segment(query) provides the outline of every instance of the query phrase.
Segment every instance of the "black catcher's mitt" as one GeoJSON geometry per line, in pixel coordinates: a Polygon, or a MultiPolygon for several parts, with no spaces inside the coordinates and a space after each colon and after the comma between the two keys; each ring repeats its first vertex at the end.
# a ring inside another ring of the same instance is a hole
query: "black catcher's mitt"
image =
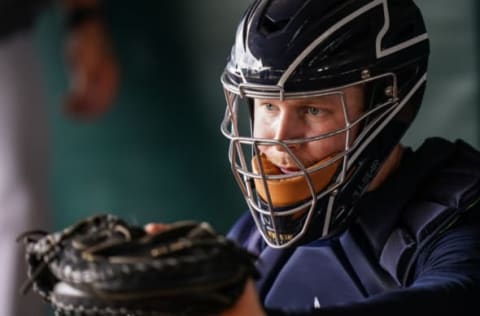
{"type": "Polygon", "coordinates": [[[57,315],[93,316],[114,315],[144,316],[177,315],[215,315],[232,306],[242,293],[247,279],[257,274],[254,264],[255,257],[237,246],[233,242],[218,234],[207,223],[187,222],[178,222],[173,224],[165,231],[155,235],[148,235],[142,227],[130,225],[121,219],[111,215],[98,215],[79,222],[61,231],[49,234],[40,232],[28,232],[21,237],[25,244],[30,279],[23,288],[24,293],[31,287],[52,305],[57,315]]]}

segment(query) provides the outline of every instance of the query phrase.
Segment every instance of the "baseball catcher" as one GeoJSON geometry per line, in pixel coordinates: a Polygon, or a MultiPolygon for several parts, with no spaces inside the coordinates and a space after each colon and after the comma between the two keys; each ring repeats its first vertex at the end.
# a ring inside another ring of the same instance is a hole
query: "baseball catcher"
{"type": "Polygon", "coordinates": [[[147,234],[143,228],[132,225],[113,215],[97,215],[83,220],[58,232],[50,233],[36,231],[28,232],[19,237],[25,243],[26,257],[29,268],[29,278],[22,289],[24,293],[31,288],[52,306],[57,316],[68,315],[108,316],[215,315],[233,306],[242,293],[248,279],[258,275],[254,265],[255,257],[213,230],[209,224],[189,221],[174,223],[158,234],[147,234]]]}

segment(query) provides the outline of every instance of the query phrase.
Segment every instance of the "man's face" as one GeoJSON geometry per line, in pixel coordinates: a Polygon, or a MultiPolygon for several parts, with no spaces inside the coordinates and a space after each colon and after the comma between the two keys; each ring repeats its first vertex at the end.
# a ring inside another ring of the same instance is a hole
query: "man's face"
{"type": "MultiPolygon", "coordinates": [[[[289,140],[313,137],[346,128],[347,120],[351,123],[358,119],[363,111],[363,86],[352,86],[342,90],[345,96],[346,114],[343,106],[341,95],[337,94],[309,98],[293,99],[281,101],[277,99],[254,99],[254,137],[278,140],[289,140]]],[[[306,168],[320,161],[345,149],[346,133],[341,133],[337,135],[313,142],[288,145],[292,151],[306,168]]],[[[259,146],[260,151],[274,164],[280,168],[285,174],[300,169],[282,146],[266,146],[259,146]]],[[[357,126],[351,130],[350,139],[351,144],[358,131],[357,126]]]]}

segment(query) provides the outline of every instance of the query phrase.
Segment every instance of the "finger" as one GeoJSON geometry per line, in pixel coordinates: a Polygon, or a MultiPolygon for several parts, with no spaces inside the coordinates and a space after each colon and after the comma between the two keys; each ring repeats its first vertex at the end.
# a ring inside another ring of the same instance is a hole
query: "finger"
{"type": "Polygon", "coordinates": [[[156,234],[164,231],[170,228],[171,225],[163,223],[149,223],[144,226],[145,231],[149,234],[156,234]]]}

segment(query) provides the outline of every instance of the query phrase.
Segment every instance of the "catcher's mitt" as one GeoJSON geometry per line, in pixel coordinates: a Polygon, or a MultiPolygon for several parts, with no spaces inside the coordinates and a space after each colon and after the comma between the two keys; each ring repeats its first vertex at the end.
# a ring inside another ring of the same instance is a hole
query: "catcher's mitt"
{"type": "Polygon", "coordinates": [[[148,235],[142,227],[133,226],[113,215],[98,215],[79,222],[61,231],[50,234],[37,232],[28,232],[21,237],[25,243],[30,278],[23,288],[24,293],[31,287],[52,305],[57,315],[125,315],[134,316],[181,315],[215,315],[233,305],[242,293],[247,279],[257,274],[254,264],[255,257],[238,247],[233,242],[214,232],[207,223],[185,222],[174,223],[164,232],[154,235],[148,235]]]}

